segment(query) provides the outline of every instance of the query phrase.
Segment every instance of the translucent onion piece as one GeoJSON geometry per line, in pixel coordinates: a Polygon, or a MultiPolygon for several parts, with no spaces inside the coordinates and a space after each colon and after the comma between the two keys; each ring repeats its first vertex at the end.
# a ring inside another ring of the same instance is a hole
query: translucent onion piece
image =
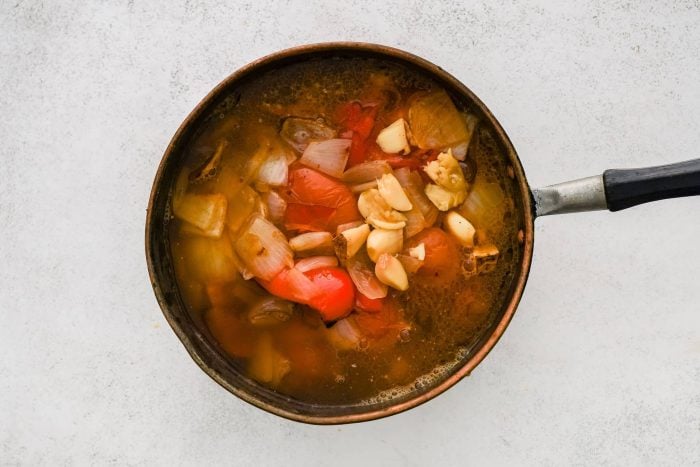
{"type": "Polygon", "coordinates": [[[211,185],[211,191],[224,194],[229,202],[229,206],[233,206],[238,200],[241,189],[249,188],[247,184],[242,181],[242,175],[234,169],[231,164],[228,164],[224,162],[221,167],[216,177],[207,184],[207,186],[211,185]]]}
{"type": "Polygon", "coordinates": [[[293,254],[284,234],[271,223],[259,215],[254,214],[246,227],[243,228],[235,243],[235,250],[245,266],[254,276],[266,280],[270,280],[286,267],[293,267],[293,254]]]}
{"type": "Polygon", "coordinates": [[[274,224],[279,225],[283,224],[284,219],[284,215],[287,207],[287,203],[276,191],[271,191],[265,194],[264,199],[268,209],[269,218],[274,224]]]}
{"type": "Polygon", "coordinates": [[[193,260],[188,256],[190,251],[190,246],[192,242],[203,241],[208,241],[208,239],[202,237],[196,238],[189,238],[185,237],[171,242],[171,247],[174,270],[177,281],[178,288],[183,298],[184,303],[188,310],[198,313],[202,312],[209,306],[206,291],[199,277],[190,270],[193,260]]]}
{"type": "Polygon", "coordinates": [[[314,256],[306,258],[297,261],[294,267],[301,272],[305,272],[316,269],[324,267],[334,267],[338,265],[338,259],[334,256],[314,256]]]}
{"type": "Polygon", "coordinates": [[[407,168],[400,168],[395,171],[394,174],[412,202],[414,206],[419,208],[425,220],[425,228],[429,227],[433,225],[437,219],[438,213],[437,209],[424,193],[424,185],[423,181],[418,173],[407,168]]]}
{"type": "MultiPolygon", "coordinates": [[[[253,273],[248,269],[241,259],[237,254],[233,248],[231,248],[232,258],[236,268],[241,276],[247,281],[255,277],[253,273]]],[[[237,237],[229,233],[229,238],[231,241],[231,245],[235,244],[235,241],[237,237]]]]}
{"type": "Polygon", "coordinates": [[[352,317],[348,317],[337,321],[333,326],[328,329],[327,334],[329,340],[336,349],[345,351],[350,350],[359,350],[361,349],[364,338],[363,336],[357,327],[352,317]]]}
{"type": "Polygon", "coordinates": [[[358,184],[376,180],[383,175],[391,172],[391,167],[386,161],[380,160],[376,160],[357,165],[345,171],[342,176],[343,181],[350,184],[358,184]]]}
{"type": "Polygon", "coordinates": [[[271,154],[268,158],[262,165],[258,171],[257,180],[272,186],[282,186],[287,184],[288,178],[288,164],[285,154],[280,152],[280,153],[271,154]]]}
{"type": "Polygon", "coordinates": [[[236,234],[239,230],[249,218],[251,214],[257,210],[259,196],[256,191],[247,185],[240,188],[233,200],[229,199],[228,207],[227,211],[226,222],[228,229],[231,234],[236,234]]]}
{"type": "Polygon", "coordinates": [[[420,209],[415,204],[411,210],[403,213],[407,217],[406,224],[404,231],[406,238],[409,238],[419,233],[423,230],[428,227],[425,218],[420,209]]]}
{"type": "Polygon", "coordinates": [[[216,238],[220,237],[223,231],[227,208],[227,202],[226,197],[220,194],[201,195],[189,194],[185,194],[173,207],[174,213],[176,217],[185,221],[197,228],[201,233],[201,235],[216,238]]]}
{"type": "Polygon", "coordinates": [[[448,95],[444,90],[438,90],[416,96],[411,105],[408,112],[411,135],[417,146],[423,149],[444,149],[455,146],[470,140],[471,135],[463,118],[448,95]]]}
{"type": "Polygon", "coordinates": [[[459,208],[459,213],[466,218],[478,229],[484,229],[491,233],[497,232],[501,227],[505,213],[509,206],[509,200],[498,183],[486,181],[483,177],[477,175],[476,179],[465,201],[459,208]]]}
{"type": "Polygon", "coordinates": [[[310,142],[327,140],[336,137],[336,131],[324,124],[322,120],[318,119],[295,117],[289,117],[284,120],[281,131],[282,138],[290,144],[294,149],[300,153],[304,151],[310,142]]]}
{"type": "Polygon", "coordinates": [[[409,255],[399,254],[401,255],[397,255],[397,259],[400,261],[403,266],[406,273],[414,273],[418,271],[422,265],[423,265],[424,261],[413,257],[409,255]]]}
{"type": "Polygon", "coordinates": [[[267,160],[273,148],[272,143],[268,139],[262,141],[253,155],[249,157],[245,163],[244,168],[241,172],[242,176],[242,182],[247,184],[255,180],[260,170],[260,169],[267,160]]]}
{"type": "Polygon", "coordinates": [[[359,254],[348,260],[346,265],[349,274],[358,291],[370,299],[382,298],[386,296],[388,292],[388,287],[377,279],[374,273],[373,267],[368,258],[361,257],[359,254]]]}
{"type": "Polygon", "coordinates": [[[466,157],[468,149],[469,143],[467,142],[463,142],[451,148],[452,151],[452,155],[459,161],[464,161],[466,157]]]}
{"type": "Polygon", "coordinates": [[[203,237],[185,237],[173,244],[173,255],[177,257],[177,262],[182,261],[184,271],[189,277],[205,283],[221,283],[237,280],[237,270],[231,245],[227,238],[214,239],[203,237]]]}
{"type": "Polygon", "coordinates": [[[474,138],[476,126],[478,123],[478,118],[471,114],[466,114],[464,117],[465,124],[470,135],[470,139],[453,146],[452,151],[453,156],[460,161],[464,161],[469,151],[470,144],[473,145],[472,141],[474,138]]]}
{"type": "Polygon", "coordinates": [[[274,386],[278,385],[289,372],[291,368],[290,361],[277,351],[274,347],[272,337],[267,334],[263,334],[259,339],[249,365],[248,370],[252,378],[258,381],[274,386]]]}
{"type": "Polygon", "coordinates": [[[302,164],[336,178],[340,178],[343,174],[348,157],[351,140],[347,139],[332,139],[321,142],[313,142],[308,145],[303,154],[300,160],[302,164]]]}
{"type": "Polygon", "coordinates": [[[371,181],[355,185],[350,185],[350,189],[353,194],[358,194],[373,188],[377,188],[378,184],[378,180],[374,180],[372,181],[371,181]]]}

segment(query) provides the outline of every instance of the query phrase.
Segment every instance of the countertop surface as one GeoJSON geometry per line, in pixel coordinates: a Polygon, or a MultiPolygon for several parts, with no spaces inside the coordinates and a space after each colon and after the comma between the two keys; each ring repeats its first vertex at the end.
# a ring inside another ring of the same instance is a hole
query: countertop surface
{"type": "Polygon", "coordinates": [[[538,219],[533,269],[519,309],[501,341],[470,377],[428,404],[388,419],[349,426],[323,427],[302,425],[267,414],[231,396],[195,366],[161,314],[149,282],[144,255],[144,224],[149,191],[161,155],[180,122],[210,89],[238,67],[276,50],[306,43],[339,40],[374,42],[402,48],[442,66],[470,87],[499,119],[517,148],[531,184],[538,186],[596,174],[606,169],[654,165],[700,157],[700,5],[697,1],[513,2],[324,1],[234,2],[169,1],[11,1],[0,2],[0,350],[0,464],[51,465],[117,464],[174,465],[699,465],[700,449],[700,197],[663,201],[616,213],[598,212],[538,219]]]}

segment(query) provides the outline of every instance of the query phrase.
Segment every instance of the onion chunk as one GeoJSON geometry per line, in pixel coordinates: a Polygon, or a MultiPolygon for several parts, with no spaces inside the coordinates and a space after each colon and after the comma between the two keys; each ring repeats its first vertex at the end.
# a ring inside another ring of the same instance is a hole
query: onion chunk
{"type": "Polygon", "coordinates": [[[375,275],[370,262],[368,258],[356,255],[352,258],[348,259],[347,264],[347,269],[351,279],[359,292],[371,299],[384,298],[388,293],[388,287],[377,279],[375,275]]]}
{"type": "Polygon", "coordinates": [[[376,180],[385,174],[391,173],[391,167],[385,160],[376,160],[362,163],[347,170],[343,173],[342,180],[343,181],[349,184],[360,184],[376,180]]]}
{"type": "Polygon", "coordinates": [[[348,159],[351,140],[347,139],[332,139],[321,142],[311,142],[306,148],[300,160],[302,164],[336,178],[341,178],[348,159]]]}
{"type": "Polygon", "coordinates": [[[195,227],[192,231],[208,237],[218,238],[222,236],[227,210],[227,202],[226,197],[220,194],[202,195],[190,194],[186,194],[173,205],[174,215],[195,227]]]}
{"type": "Polygon", "coordinates": [[[313,256],[306,258],[302,259],[297,262],[294,267],[301,272],[305,272],[324,267],[336,267],[338,264],[338,259],[334,256],[313,256]]]}
{"type": "Polygon", "coordinates": [[[257,175],[257,180],[271,186],[282,186],[287,184],[288,180],[288,163],[286,155],[282,152],[277,152],[270,155],[260,168],[257,175]]]}
{"type": "Polygon", "coordinates": [[[284,234],[271,223],[258,214],[254,214],[246,227],[242,229],[240,236],[235,240],[235,250],[246,267],[256,277],[266,280],[270,280],[286,267],[293,267],[293,254],[284,234]]]}
{"type": "Polygon", "coordinates": [[[412,139],[420,149],[445,149],[469,142],[471,134],[464,119],[455,106],[451,99],[445,91],[441,90],[420,95],[413,100],[408,113],[412,139]]]}

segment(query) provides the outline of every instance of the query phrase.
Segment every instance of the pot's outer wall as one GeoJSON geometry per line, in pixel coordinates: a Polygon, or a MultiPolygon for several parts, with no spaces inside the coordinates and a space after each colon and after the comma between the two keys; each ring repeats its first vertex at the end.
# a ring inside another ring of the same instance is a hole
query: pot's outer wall
{"type": "Polygon", "coordinates": [[[277,415],[302,422],[322,424],[350,423],[384,417],[416,406],[440,394],[472,371],[490,351],[504,332],[514,313],[523,292],[531,262],[533,246],[534,218],[531,194],[522,167],[512,144],[500,125],[483,103],[464,85],[440,68],[418,57],[396,49],[377,45],[360,43],[326,43],[293,48],[263,58],[244,67],[231,75],[210,92],[183,122],[168,146],[156,174],[149,203],[146,225],[146,253],[149,272],[156,297],[167,320],[194,360],[205,372],[226,389],[247,402],[277,415]],[[260,73],[297,61],[328,56],[365,56],[395,61],[410,66],[428,74],[458,99],[466,101],[481,112],[481,117],[487,119],[503,151],[511,162],[519,191],[515,206],[522,211],[524,237],[521,263],[514,279],[509,299],[492,329],[475,348],[461,367],[439,384],[410,398],[387,405],[363,406],[320,406],[304,404],[260,386],[238,373],[232,365],[194,324],[180,299],[171,264],[167,227],[170,190],[184,154],[183,148],[209,112],[237,87],[260,73]]]}

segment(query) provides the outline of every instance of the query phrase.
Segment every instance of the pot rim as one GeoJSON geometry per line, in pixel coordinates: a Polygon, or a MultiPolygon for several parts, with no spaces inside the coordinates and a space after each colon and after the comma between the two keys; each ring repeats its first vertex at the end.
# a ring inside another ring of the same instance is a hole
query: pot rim
{"type": "Polygon", "coordinates": [[[263,410],[288,419],[305,423],[326,425],[352,423],[378,419],[402,412],[422,404],[444,392],[470,373],[489,353],[504,333],[516,310],[523,293],[531,265],[534,242],[534,214],[531,194],[523,168],[511,141],[500,124],[483,102],[466,86],[440,67],[418,56],[393,47],[363,42],[324,42],[304,45],[280,50],[253,61],[236,70],[214,87],[195,107],[182,122],[168,144],[155,175],[148,203],[145,234],[145,250],[149,275],[158,303],[165,318],[192,358],[203,371],[224,388],[241,399],[263,410]],[[160,279],[156,270],[152,241],[153,224],[158,220],[154,214],[153,207],[163,180],[163,173],[167,164],[189,128],[220,95],[223,91],[261,67],[294,58],[332,51],[345,52],[357,51],[397,59],[425,72],[439,81],[446,83],[476,105],[489,120],[498,138],[502,142],[513,170],[523,205],[523,254],[517,278],[502,316],[488,337],[454,373],[435,386],[410,398],[382,408],[359,413],[328,416],[302,414],[265,402],[229,382],[205,362],[190,337],[184,332],[181,322],[173,316],[159,283],[160,279]]]}

